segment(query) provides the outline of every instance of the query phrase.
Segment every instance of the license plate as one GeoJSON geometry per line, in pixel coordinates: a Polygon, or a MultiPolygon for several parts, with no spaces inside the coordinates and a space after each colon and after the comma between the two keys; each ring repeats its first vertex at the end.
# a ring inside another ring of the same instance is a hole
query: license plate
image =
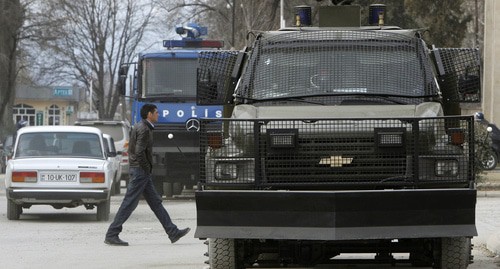
{"type": "Polygon", "coordinates": [[[46,182],[76,182],[78,178],[78,174],[77,173],[65,172],[59,172],[61,173],[55,172],[48,172],[44,173],[40,173],[40,180],[46,182]]]}

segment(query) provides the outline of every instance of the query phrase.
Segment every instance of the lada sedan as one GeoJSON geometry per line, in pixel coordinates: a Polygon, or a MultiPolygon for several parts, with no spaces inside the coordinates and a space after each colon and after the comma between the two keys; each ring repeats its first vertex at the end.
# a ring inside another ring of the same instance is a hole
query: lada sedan
{"type": "Polygon", "coordinates": [[[12,157],[7,166],[5,177],[7,200],[7,216],[10,221],[19,219],[24,210],[34,205],[51,205],[56,209],[76,207],[82,205],[89,209],[97,208],[97,220],[105,221],[109,219],[110,209],[110,197],[113,181],[112,172],[112,164],[108,160],[107,151],[104,146],[103,135],[99,129],[93,127],[71,126],[36,126],[19,129],[12,157]]]}

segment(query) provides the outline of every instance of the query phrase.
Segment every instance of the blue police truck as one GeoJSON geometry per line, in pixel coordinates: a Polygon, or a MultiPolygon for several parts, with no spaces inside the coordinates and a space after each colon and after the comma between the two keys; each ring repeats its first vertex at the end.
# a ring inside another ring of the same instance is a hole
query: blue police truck
{"type": "MultiPolygon", "coordinates": [[[[157,106],[160,115],[154,131],[153,164],[153,173],[155,185],[159,193],[168,197],[181,194],[184,189],[190,190],[199,181],[199,118],[222,118],[222,107],[218,105],[213,105],[200,106],[196,105],[196,93],[198,58],[199,51],[217,50],[223,47],[223,41],[205,40],[199,37],[207,34],[207,29],[191,22],[185,26],[176,28],[176,32],[183,38],[179,40],[163,40],[164,50],[153,52],[143,52],[138,54],[138,62],[132,65],[134,69],[132,92],[133,99],[132,112],[132,122],[134,123],[140,120],[140,109],[144,103],[152,103],[157,106]]],[[[129,69],[126,65],[120,72],[120,89],[125,93],[125,79],[129,69]]]]}

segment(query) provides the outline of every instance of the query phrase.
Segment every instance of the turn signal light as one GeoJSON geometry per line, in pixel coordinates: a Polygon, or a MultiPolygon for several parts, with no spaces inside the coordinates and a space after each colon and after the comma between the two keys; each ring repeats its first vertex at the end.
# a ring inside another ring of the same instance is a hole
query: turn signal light
{"type": "Polygon", "coordinates": [[[80,172],[80,182],[83,183],[104,183],[105,181],[105,174],[102,172],[80,172]]]}
{"type": "Polygon", "coordinates": [[[209,133],[208,136],[208,144],[211,148],[216,149],[217,149],[221,148],[223,144],[223,140],[222,133],[216,132],[218,133],[209,133]]]}
{"type": "Polygon", "coordinates": [[[13,171],[12,174],[12,182],[27,182],[25,183],[37,182],[37,172],[35,171],[13,171]]]}
{"type": "Polygon", "coordinates": [[[448,130],[449,136],[449,142],[454,145],[461,145],[465,143],[465,134],[463,129],[459,128],[451,128],[448,130]]]}

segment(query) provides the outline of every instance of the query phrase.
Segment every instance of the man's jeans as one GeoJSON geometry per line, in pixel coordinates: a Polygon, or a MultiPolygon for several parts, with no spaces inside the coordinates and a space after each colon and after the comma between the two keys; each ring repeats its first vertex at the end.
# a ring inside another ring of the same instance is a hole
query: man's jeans
{"type": "Polygon", "coordinates": [[[139,202],[142,193],[149,206],[161,223],[165,231],[170,237],[175,235],[178,230],[177,226],[173,224],[169,215],[165,208],[163,207],[161,198],[153,186],[152,175],[146,173],[142,168],[136,167],[129,167],[130,179],[126,194],[117,213],[106,234],[106,238],[115,237],[122,231],[122,226],[136,208],[139,202]]]}

